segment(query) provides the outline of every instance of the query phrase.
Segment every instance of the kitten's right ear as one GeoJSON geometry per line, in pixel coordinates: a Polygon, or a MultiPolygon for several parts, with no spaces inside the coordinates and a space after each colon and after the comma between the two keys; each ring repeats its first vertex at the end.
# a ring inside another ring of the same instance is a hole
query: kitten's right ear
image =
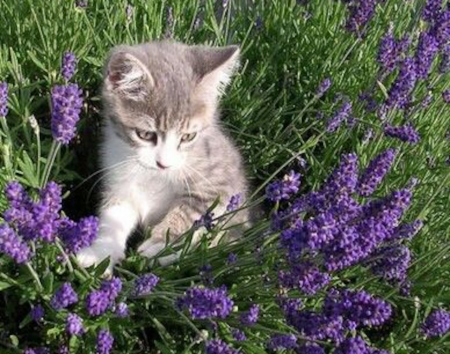
{"type": "Polygon", "coordinates": [[[155,84],[154,80],[151,74],[144,64],[135,56],[123,50],[119,49],[111,53],[107,63],[105,73],[105,86],[107,90],[119,95],[123,98],[138,101],[145,99],[150,93],[155,84]]]}

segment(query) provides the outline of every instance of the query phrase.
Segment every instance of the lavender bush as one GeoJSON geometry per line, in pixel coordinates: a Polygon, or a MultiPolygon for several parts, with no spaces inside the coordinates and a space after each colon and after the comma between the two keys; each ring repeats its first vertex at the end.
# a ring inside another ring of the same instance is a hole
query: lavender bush
{"type": "Polygon", "coordinates": [[[450,165],[448,60],[450,44],[450,9],[443,1],[295,1],[247,3],[243,1],[159,2],[138,1],[127,3],[83,1],[51,2],[40,1],[0,5],[0,31],[7,34],[0,49],[0,211],[0,351],[10,353],[262,353],[266,352],[324,354],[448,353],[450,349],[450,302],[448,297],[450,217],[450,165]],[[251,202],[243,204],[240,194],[232,197],[224,215],[219,215],[213,208],[185,234],[186,244],[169,246],[156,259],[180,251],[180,261],[166,268],[137,255],[132,244],[128,256],[109,279],[101,278],[108,262],[86,269],[80,268],[73,254],[92,243],[99,230],[91,191],[102,180],[93,160],[100,107],[97,94],[100,83],[101,64],[111,43],[135,42],[164,37],[190,42],[242,43],[243,67],[223,102],[223,121],[240,145],[256,187],[251,202]],[[211,241],[229,228],[228,220],[240,207],[259,210],[253,226],[236,243],[209,248],[211,241]],[[198,247],[186,252],[193,231],[200,223],[209,229],[198,247]]]}

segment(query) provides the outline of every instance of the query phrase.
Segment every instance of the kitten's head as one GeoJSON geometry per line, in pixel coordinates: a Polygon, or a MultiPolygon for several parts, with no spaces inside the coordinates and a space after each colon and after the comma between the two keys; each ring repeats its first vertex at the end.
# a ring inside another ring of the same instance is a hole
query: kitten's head
{"type": "Polygon", "coordinates": [[[103,93],[105,109],[113,124],[116,134],[133,148],[139,163],[144,167],[165,170],[178,169],[183,166],[186,155],[200,139],[203,131],[214,122],[218,99],[223,89],[229,83],[231,74],[238,64],[239,48],[235,46],[216,48],[201,46],[189,46],[172,42],[154,42],[146,44],[133,46],[119,46],[112,51],[105,67],[103,93]]]}

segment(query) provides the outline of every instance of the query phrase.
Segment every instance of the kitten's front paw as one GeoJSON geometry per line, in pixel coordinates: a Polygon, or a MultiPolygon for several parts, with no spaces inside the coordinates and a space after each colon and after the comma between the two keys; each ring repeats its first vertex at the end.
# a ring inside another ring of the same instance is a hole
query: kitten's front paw
{"type": "Polygon", "coordinates": [[[105,277],[111,277],[113,272],[113,268],[116,263],[123,259],[123,255],[121,256],[111,254],[106,250],[99,247],[95,247],[94,245],[83,249],[76,255],[78,263],[84,268],[99,264],[108,257],[110,257],[110,261],[108,266],[103,275],[105,277]]]}

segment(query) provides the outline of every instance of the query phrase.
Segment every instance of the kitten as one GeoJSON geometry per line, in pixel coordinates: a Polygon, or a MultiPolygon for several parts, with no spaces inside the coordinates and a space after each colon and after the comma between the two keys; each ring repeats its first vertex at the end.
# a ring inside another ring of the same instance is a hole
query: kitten
{"type": "MultiPolygon", "coordinates": [[[[102,96],[106,121],[104,127],[104,140],[101,150],[102,167],[105,171],[100,218],[100,232],[93,245],[81,251],[77,256],[81,265],[86,266],[97,264],[110,255],[110,273],[112,266],[124,258],[127,239],[136,226],[151,227],[151,237],[138,248],[139,253],[148,257],[156,256],[165,246],[167,236],[170,242],[175,241],[197,221],[216,200],[221,200],[214,210],[214,216],[219,216],[226,211],[226,206],[232,196],[239,193],[245,201],[247,186],[240,154],[220,126],[218,116],[218,100],[238,64],[239,50],[237,46],[214,48],[203,46],[188,46],[180,43],[163,41],[131,46],[120,46],[113,49],[105,66],[102,96]]],[[[231,223],[244,225],[248,220],[248,210],[241,210],[233,218],[231,223]]],[[[194,238],[198,241],[200,234],[197,230],[194,238]]]]}

